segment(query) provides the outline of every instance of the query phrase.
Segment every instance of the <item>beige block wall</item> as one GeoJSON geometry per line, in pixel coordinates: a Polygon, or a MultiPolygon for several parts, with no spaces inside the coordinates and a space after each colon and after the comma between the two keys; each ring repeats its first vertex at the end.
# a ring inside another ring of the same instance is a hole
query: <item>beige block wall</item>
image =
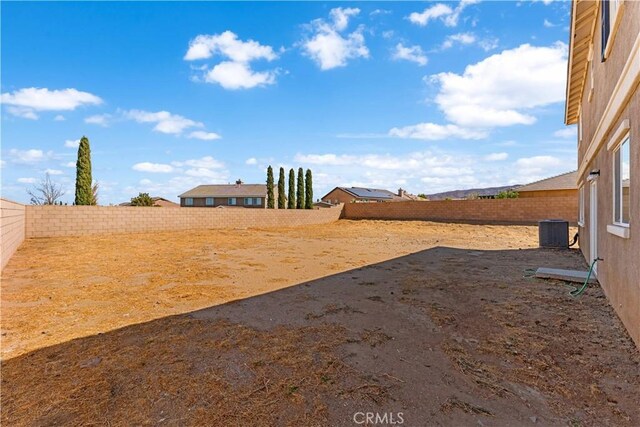
{"type": "Polygon", "coordinates": [[[1,268],[4,268],[11,257],[25,239],[25,206],[20,204],[3,199],[0,199],[0,207],[1,215],[0,219],[1,239],[0,251],[1,253],[1,268]]]}
{"type": "Polygon", "coordinates": [[[567,196],[563,197],[548,197],[513,199],[446,200],[440,201],[412,201],[392,203],[351,203],[345,205],[344,218],[355,219],[425,220],[470,222],[489,223],[503,223],[532,224],[544,219],[564,219],[573,224],[577,223],[578,203],[577,196],[567,196]]]}
{"type": "Polygon", "coordinates": [[[322,224],[333,222],[339,219],[342,211],[342,205],[327,209],[295,210],[229,208],[185,208],[169,209],[153,207],[91,206],[26,206],[26,238],[39,237],[76,236],[96,234],[165,231],[200,229],[268,227],[277,227],[322,224]]]}

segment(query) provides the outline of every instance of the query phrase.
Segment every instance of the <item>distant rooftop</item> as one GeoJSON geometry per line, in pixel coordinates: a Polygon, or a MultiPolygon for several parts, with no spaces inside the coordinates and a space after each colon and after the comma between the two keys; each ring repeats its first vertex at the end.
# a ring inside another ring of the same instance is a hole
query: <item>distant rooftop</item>
{"type": "Polygon", "coordinates": [[[388,190],[381,189],[377,189],[357,187],[337,187],[353,195],[358,198],[373,199],[392,199],[398,195],[388,190]]]}
{"type": "Polygon", "coordinates": [[[267,189],[265,184],[246,184],[243,183],[239,184],[209,185],[200,185],[178,196],[181,198],[190,197],[188,198],[199,197],[265,197],[267,193],[267,189]]]}
{"type": "Polygon", "coordinates": [[[516,188],[515,191],[519,192],[538,191],[561,190],[568,190],[577,189],[577,170],[541,180],[516,188]]]}

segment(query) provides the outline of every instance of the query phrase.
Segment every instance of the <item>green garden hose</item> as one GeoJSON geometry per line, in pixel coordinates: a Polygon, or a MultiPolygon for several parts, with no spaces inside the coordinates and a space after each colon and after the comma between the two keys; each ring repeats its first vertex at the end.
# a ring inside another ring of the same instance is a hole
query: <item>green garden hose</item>
{"type": "Polygon", "coordinates": [[[581,288],[574,288],[570,293],[571,296],[575,298],[579,297],[586,289],[591,275],[594,267],[599,260],[602,260],[599,258],[595,258],[592,263],[588,272],[587,278],[581,288]]]}

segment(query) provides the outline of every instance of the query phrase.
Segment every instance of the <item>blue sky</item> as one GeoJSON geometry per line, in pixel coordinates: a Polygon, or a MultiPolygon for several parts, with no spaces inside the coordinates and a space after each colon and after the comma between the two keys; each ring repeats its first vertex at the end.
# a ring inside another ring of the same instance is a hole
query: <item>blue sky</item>
{"type": "Polygon", "coordinates": [[[337,185],[364,185],[395,190],[400,186],[415,194],[465,188],[523,183],[575,169],[575,129],[563,126],[564,91],[570,4],[565,2],[426,2],[188,3],[184,2],[2,3],[2,197],[28,203],[26,190],[48,173],[67,190],[64,201],[72,202],[78,139],[85,134],[91,141],[94,180],[100,183],[100,204],[121,203],[142,191],[176,200],[177,195],[199,184],[232,182],[241,177],[246,182],[264,182],[266,165],[312,168],[316,199],[337,185]]]}

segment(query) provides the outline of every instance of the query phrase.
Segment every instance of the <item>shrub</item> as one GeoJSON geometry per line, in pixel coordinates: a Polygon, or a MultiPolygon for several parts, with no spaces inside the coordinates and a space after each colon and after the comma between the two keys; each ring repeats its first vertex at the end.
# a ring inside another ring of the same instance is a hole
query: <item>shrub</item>
{"type": "Polygon", "coordinates": [[[75,205],[90,205],[95,204],[94,201],[92,186],[92,176],[91,157],[89,141],[84,135],[80,141],[77,158],[76,169],[75,205]]]}
{"type": "Polygon", "coordinates": [[[290,209],[295,209],[296,207],[295,181],[295,173],[294,169],[290,169],[289,174],[289,180],[288,187],[289,185],[288,194],[288,199],[287,208],[290,209]]]}
{"type": "Polygon", "coordinates": [[[139,195],[135,197],[131,198],[131,205],[134,206],[153,206],[154,204],[153,200],[149,195],[148,193],[139,193],[139,195]]]}
{"type": "Polygon", "coordinates": [[[279,173],[278,186],[278,209],[285,209],[286,205],[285,184],[285,172],[283,167],[280,167],[279,173]]]}
{"type": "Polygon", "coordinates": [[[274,183],[273,170],[271,166],[268,166],[267,173],[267,182],[266,180],[267,188],[267,208],[271,209],[275,209],[274,192],[274,183]]]}
{"type": "Polygon", "coordinates": [[[497,199],[512,199],[517,198],[519,197],[519,193],[517,191],[511,190],[503,190],[505,191],[501,191],[494,197],[497,199]]]}
{"type": "Polygon", "coordinates": [[[305,207],[304,176],[303,168],[299,168],[297,178],[297,192],[296,209],[302,209],[305,207]]]}
{"type": "Polygon", "coordinates": [[[305,182],[305,209],[313,209],[313,200],[312,177],[312,173],[310,169],[306,169],[305,182]]]}

